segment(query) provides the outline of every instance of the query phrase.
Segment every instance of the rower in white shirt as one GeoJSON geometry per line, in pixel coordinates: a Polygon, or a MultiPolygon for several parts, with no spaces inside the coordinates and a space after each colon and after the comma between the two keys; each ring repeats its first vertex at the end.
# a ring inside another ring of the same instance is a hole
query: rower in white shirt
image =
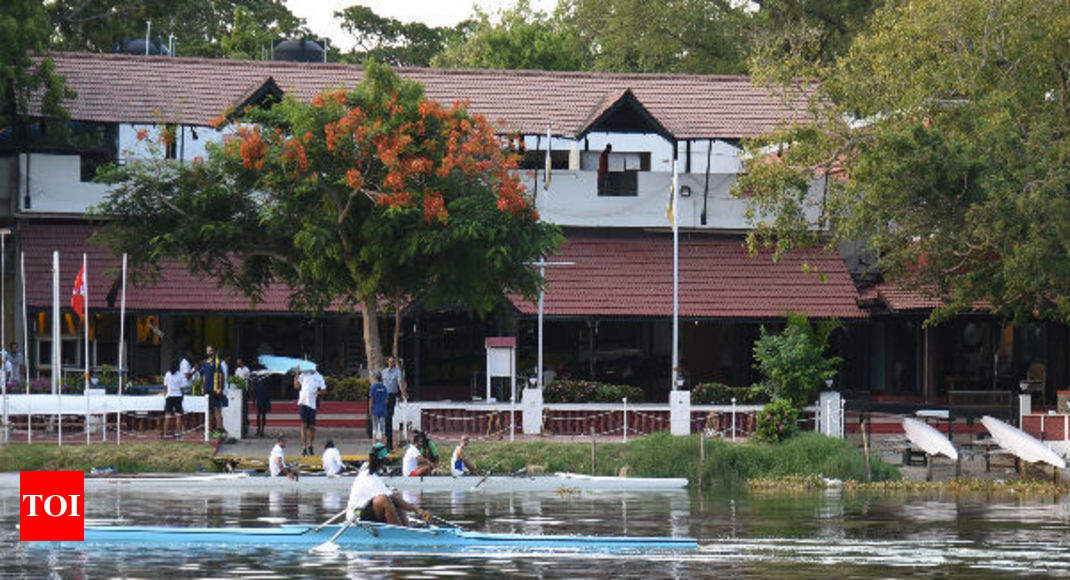
{"type": "Polygon", "coordinates": [[[362,468],[352,484],[346,512],[348,521],[378,522],[406,526],[408,522],[405,512],[414,512],[426,521],[432,517],[430,513],[407,501],[397,492],[392,492],[380,478],[379,472],[390,452],[382,442],[376,442],[371,448],[368,460],[362,468]]]}
{"type": "Polygon", "coordinates": [[[322,464],[325,475],[329,477],[336,477],[345,469],[345,465],[342,460],[339,450],[335,446],[333,440],[328,440],[325,445],[325,449],[322,456],[322,464]]]}
{"type": "Polygon", "coordinates": [[[268,460],[269,473],[273,477],[284,475],[295,480],[298,478],[298,471],[295,467],[289,466],[285,463],[284,451],[286,444],[286,440],[284,436],[279,436],[276,444],[271,451],[268,460]]]}

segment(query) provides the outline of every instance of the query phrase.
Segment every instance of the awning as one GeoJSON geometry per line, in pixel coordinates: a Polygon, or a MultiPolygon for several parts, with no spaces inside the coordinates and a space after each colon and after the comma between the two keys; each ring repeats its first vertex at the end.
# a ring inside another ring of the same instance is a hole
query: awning
{"type": "MultiPolygon", "coordinates": [[[[867,316],[857,305],[858,294],[839,252],[793,251],[775,263],[767,251],[750,257],[739,237],[716,237],[704,235],[681,235],[679,266],[679,313],[681,317],[711,319],[783,319],[788,312],[798,312],[812,317],[854,319],[867,316]]],[[[550,316],[670,317],[672,312],[672,235],[659,233],[623,234],[569,233],[568,240],[551,260],[574,262],[572,266],[548,267],[544,314],[550,316]]],[[[537,314],[537,304],[512,295],[510,299],[523,315],[537,314]]]]}

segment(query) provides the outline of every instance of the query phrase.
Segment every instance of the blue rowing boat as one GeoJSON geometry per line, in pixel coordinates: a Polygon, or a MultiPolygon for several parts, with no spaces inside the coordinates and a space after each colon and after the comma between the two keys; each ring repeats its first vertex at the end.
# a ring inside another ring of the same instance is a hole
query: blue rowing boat
{"type": "MultiPolygon", "coordinates": [[[[535,535],[477,532],[454,527],[406,527],[374,523],[349,526],[335,541],[341,549],[356,550],[398,549],[403,550],[442,550],[491,548],[532,549],[567,549],[585,551],[615,551],[689,550],[698,548],[694,538],[652,537],[610,537],[567,535],[535,535]]],[[[341,529],[341,523],[320,528],[304,525],[287,525],[259,528],[209,528],[141,526],[86,526],[83,541],[92,544],[180,545],[261,546],[277,548],[311,548],[327,542],[341,529]]]]}

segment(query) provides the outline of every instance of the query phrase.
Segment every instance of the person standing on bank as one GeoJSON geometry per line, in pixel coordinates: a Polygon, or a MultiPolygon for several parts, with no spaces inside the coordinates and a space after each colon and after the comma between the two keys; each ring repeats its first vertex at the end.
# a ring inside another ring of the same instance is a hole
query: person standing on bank
{"type": "Polygon", "coordinates": [[[386,440],[388,449],[394,449],[393,430],[393,419],[399,393],[403,402],[408,400],[407,393],[405,387],[403,374],[394,357],[387,358],[387,367],[381,371],[382,381],[387,390],[388,395],[387,402],[387,412],[385,429],[386,433],[386,440]]]}
{"type": "Polygon", "coordinates": [[[252,390],[255,397],[257,414],[256,423],[256,437],[263,437],[266,424],[266,417],[271,409],[271,390],[266,376],[259,374],[250,375],[252,390]]]}
{"type": "Polygon", "coordinates": [[[182,404],[184,395],[183,390],[187,383],[185,377],[179,372],[174,372],[168,371],[164,377],[165,395],[164,418],[161,424],[160,438],[166,438],[168,424],[174,419],[173,437],[178,437],[182,421],[183,409],[182,404]]]}
{"type": "Polygon", "coordinates": [[[326,387],[323,377],[315,370],[305,370],[294,375],[294,388],[299,390],[298,402],[301,425],[301,434],[302,456],[315,456],[314,443],[317,402],[319,395],[326,387]]]}
{"type": "Polygon", "coordinates": [[[372,433],[371,437],[373,441],[382,442],[385,434],[385,427],[387,419],[387,409],[388,393],[386,388],[382,382],[382,373],[377,371],[374,375],[374,381],[369,390],[369,407],[371,419],[372,433]]]}
{"type": "Polygon", "coordinates": [[[206,350],[207,357],[200,367],[200,373],[203,380],[204,391],[208,396],[210,411],[210,429],[217,432],[221,432],[226,435],[223,426],[221,408],[228,406],[226,391],[227,377],[227,364],[218,354],[212,345],[207,345],[206,350]]]}

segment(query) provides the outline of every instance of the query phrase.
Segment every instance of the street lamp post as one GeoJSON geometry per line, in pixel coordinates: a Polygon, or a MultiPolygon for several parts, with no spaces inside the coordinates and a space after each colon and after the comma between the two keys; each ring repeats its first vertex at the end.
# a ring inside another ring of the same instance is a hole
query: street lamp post
{"type": "Polygon", "coordinates": [[[12,233],[11,228],[0,228],[0,380],[2,380],[2,395],[3,441],[6,445],[9,440],[9,422],[7,388],[9,378],[7,370],[8,356],[6,336],[6,237],[12,233]]]}
{"type": "MultiPolygon", "coordinates": [[[[538,341],[537,352],[537,385],[540,390],[544,387],[543,374],[543,331],[544,309],[544,289],[540,288],[538,300],[538,318],[537,327],[538,341]]],[[[545,272],[546,267],[562,266],[570,266],[576,264],[573,262],[549,262],[544,260],[540,260],[529,264],[539,267],[540,277],[545,283],[545,272]]]]}

